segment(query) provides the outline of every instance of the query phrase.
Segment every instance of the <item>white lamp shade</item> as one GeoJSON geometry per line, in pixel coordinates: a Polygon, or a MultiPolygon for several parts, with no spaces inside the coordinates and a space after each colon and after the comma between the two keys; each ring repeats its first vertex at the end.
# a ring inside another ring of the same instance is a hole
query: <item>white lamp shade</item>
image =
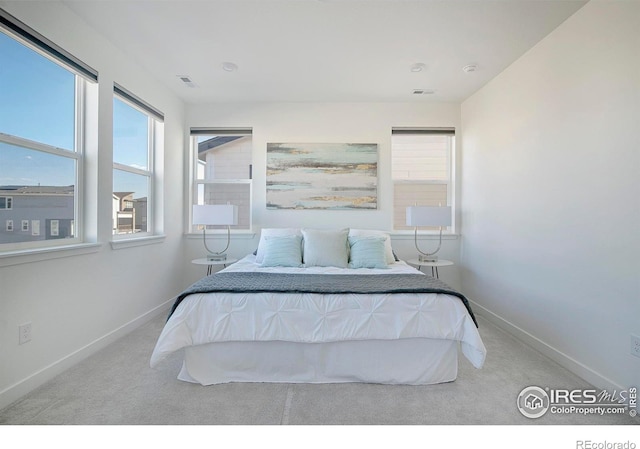
{"type": "Polygon", "coordinates": [[[234,205],[193,205],[193,225],[238,225],[238,206],[234,205]]]}
{"type": "Polygon", "coordinates": [[[451,225],[451,207],[412,206],[406,208],[406,226],[447,226],[451,225]]]}

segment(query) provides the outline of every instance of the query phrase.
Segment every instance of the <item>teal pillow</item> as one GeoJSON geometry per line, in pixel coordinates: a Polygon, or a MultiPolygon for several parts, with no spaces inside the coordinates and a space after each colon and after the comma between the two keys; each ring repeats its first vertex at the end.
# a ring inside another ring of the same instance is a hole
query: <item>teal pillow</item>
{"type": "Polygon", "coordinates": [[[268,267],[282,266],[285,267],[300,267],[302,264],[302,236],[289,235],[287,236],[280,236],[266,237],[264,240],[264,257],[261,266],[268,267]]]}
{"type": "Polygon", "coordinates": [[[349,268],[380,268],[384,269],[388,268],[386,256],[385,237],[348,237],[350,248],[350,257],[349,268]]]}

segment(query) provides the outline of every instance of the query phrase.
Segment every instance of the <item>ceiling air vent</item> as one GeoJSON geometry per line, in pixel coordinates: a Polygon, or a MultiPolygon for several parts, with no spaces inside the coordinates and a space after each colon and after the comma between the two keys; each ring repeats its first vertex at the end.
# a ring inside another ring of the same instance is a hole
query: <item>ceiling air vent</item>
{"type": "Polygon", "coordinates": [[[197,86],[193,82],[189,76],[183,75],[177,75],[178,78],[187,86],[191,88],[195,88],[197,86]]]}
{"type": "Polygon", "coordinates": [[[414,95],[427,95],[434,94],[435,92],[435,90],[429,89],[414,89],[413,92],[414,95]]]}

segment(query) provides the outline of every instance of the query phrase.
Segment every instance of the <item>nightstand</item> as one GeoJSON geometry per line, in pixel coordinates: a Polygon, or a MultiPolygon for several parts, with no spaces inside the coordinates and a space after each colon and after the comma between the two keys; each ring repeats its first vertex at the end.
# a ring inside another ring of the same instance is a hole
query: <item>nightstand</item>
{"type": "Polygon", "coordinates": [[[211,275],[213,266],[223,265],[225,267],[228,265],[235,263],[238,259],[233,258],[229,258],[225,260],[219,261],[211,261],[206,258],[199,258],[191,261],[191,263],[198,265],[208,265],[207,271],[207,275],[211,275]]]}
{"type": "Polygon", "coordinates": [[[453,261],[442,259],[432,262],[424,262],[417,259],[411,259],[406,262],[417,267],[421,271],[422,266],[431,267],[431,275],[439,279],[438,267],[449,266],[454,265],[453,261]]]}

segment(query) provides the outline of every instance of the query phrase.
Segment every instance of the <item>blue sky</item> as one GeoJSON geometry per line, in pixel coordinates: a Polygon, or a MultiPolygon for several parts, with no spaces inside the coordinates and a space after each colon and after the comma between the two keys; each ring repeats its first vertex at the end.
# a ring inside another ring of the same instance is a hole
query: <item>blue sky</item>
{"type": "MultiPolygon", "coordinates": [[[[75,118],[75,75],[8,36],[0,31],[0,132],[17,136],[74,152],[75,118]]],[[[0,185],[75,185],[75,164],[72,160],[0,142],[0,185]]],[[[114,99],[114,161],[139,168],[148,168],[147,153],[147,116],[119,100],[114,99]]],[[[141,193],[135,197],[147,195],[146,177],[138,176],[121,176],[121,172],[115,172],[114,177],[114,191],[135,191],[141,193]]]]}
{"type": "MultiPolygon", "coordinates": [[[[18,43],[4,34],[0,33],[0,118],[0,132],[42,142],[64,149],[73,150],[74,136],[74,75],[42,57],[36,57],[32,50],[18,43]]],[[[69,173],[69,162],[42,153],[23,149],[5,144],[0,144],[0,185],[17,184],[67,185],[75,179],[73,164],[69,173]]]]}
{"type": "MultiPolygon", "coordinates": [[[[113,126],[114,130],[113,145],[113,157],[115,162],[141,169],[148,169],[148,155],[146,150],[148,146],[148,117],[115,97],[113,102],[114,112],[113,126]]],[[[113,181],[113,191],[119,192],[126,191],[135,192],[134,198],[148,197],[148,178],[143,176],[115,169],[113,181]]]]}
{"type": "Polygon", "coordinates": [[[113,155],[114,161],[123,164],[139,168],[148,169],[148,158],[146,150],[148,146],[148,117],[144,114],[118,99],[114,98],[114,110],[113,129],[114,127],[113,155]]]}
{"type": "Polygon", "coordinates": [[[74,92],[75,86],[74,75],[45,58],[35,54],[35,52],[0,32],[0,52],[2,64],[0,64],[0,131],[9,134],[17,135],[28,139],[43,142],[56,147],[73,150],[74,134],[74,92]]]}

